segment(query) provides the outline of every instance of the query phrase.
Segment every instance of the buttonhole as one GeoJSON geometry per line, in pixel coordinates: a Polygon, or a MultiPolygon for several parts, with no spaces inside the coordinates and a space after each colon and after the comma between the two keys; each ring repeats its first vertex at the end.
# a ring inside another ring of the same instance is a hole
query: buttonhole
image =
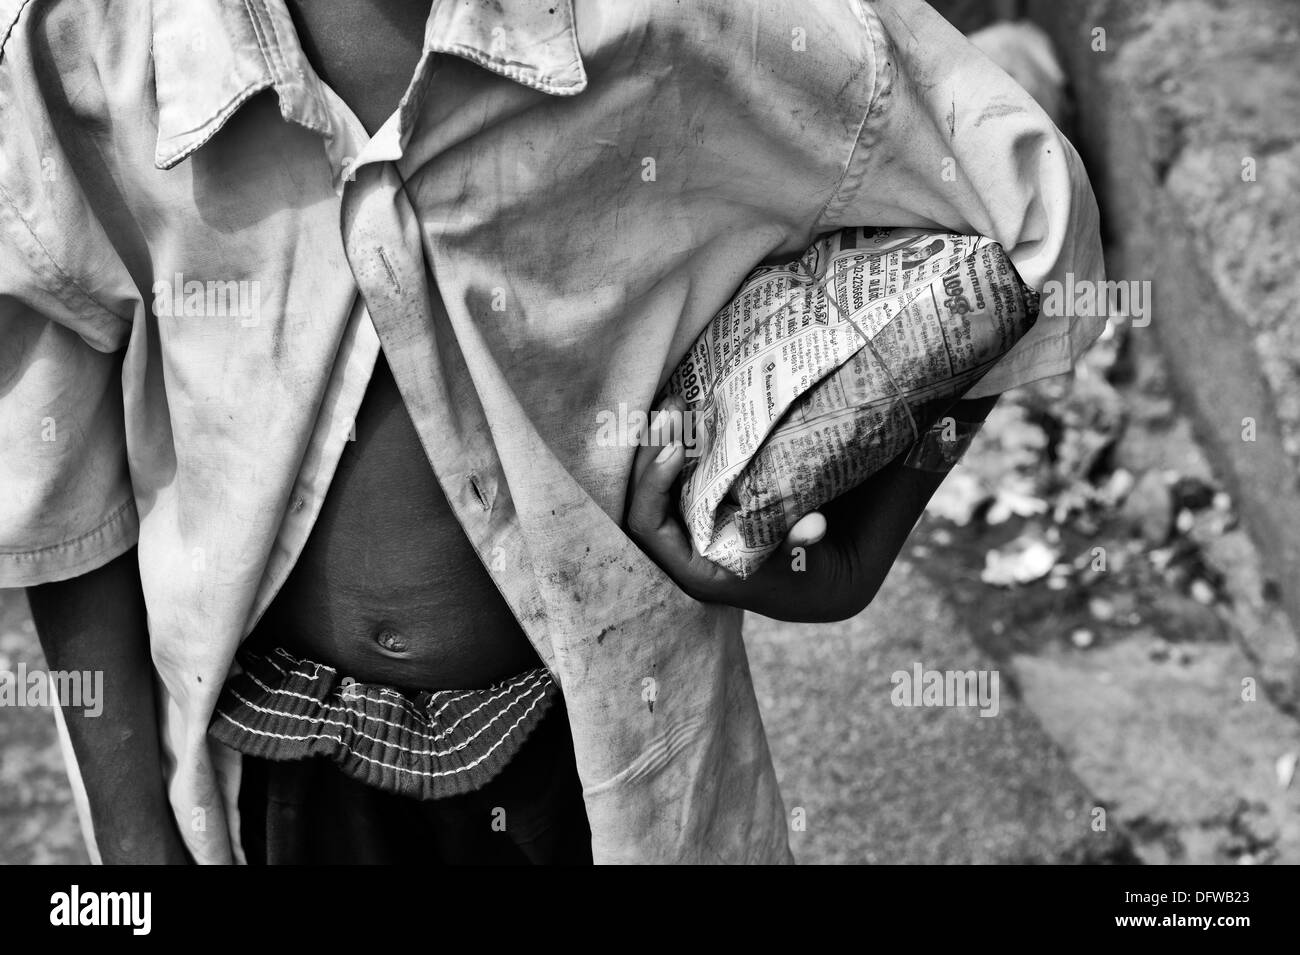
{"type": "Polygon", "coordinates": [[[389,279],[396,292],[401,293],[401,287],[391,263],[383,247],[379,245],[378,253],[386,270],[389,279]]]}
{"type": "Polygon", "coordinates": [[[480,483],[480,479],[476,473],[471,473],[469,476],[471,487],[481,506],[485,512],[490,510],[490,505],[485,492],[480,483]]]}

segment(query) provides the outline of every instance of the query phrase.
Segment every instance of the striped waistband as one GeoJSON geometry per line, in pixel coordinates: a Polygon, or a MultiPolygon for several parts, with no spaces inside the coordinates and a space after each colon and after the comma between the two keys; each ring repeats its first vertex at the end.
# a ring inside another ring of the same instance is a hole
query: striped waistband
{"type": "Polygon", "coordinates": [[[507,765],[554,702],[559,690],[545,667],[527,671],[485,689],[464,691],[450,690],[405,694],[389,687],[341,679],[334,668],[295,657],[281,648],[264,655],[242,650],[238,658],[243,670],[226,681],[208,732],[213,738],[246,755],[280,762],[322,755],[333,760],[346,775],[377,789],[422,800],[454,796],[480,789],[507,765]]]}

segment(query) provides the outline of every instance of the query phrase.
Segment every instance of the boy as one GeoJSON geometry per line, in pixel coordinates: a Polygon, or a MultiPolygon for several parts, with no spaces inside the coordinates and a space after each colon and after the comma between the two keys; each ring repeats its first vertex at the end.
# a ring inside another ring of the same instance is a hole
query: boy
{"type": "MultiPolygon", "coordinates": [[[[850,225],[933,225],[1000,240],[1026,282],[1101,277],[1095,206],[1075,153],[1021,90],[918,0],[736,4],[283,0],[5,0],[0,31],[0,426],[3,436],[0,586],[26,586],[51,668],[104,669],[108,700],[101,720],[66,719],[104,861],[433,862],[789,861],[786,825],[739,635],[742,608],[793,620],[843,619],[872,597],[942,473],[898,464],[793,529],[791,542],[809,545],[806,571],[776,559],[743,583],[691,553],[669,497],[682,446],[606,448],[594,439],[600,410],[647,407],[682,353],[753,265],[797,257],[816,235],[850,225]]],[[[962,415],[978,421],[1001,390],[1063,371],[1100,330],[1095,323],[1048,316],[969,396],[962,415]]]]}

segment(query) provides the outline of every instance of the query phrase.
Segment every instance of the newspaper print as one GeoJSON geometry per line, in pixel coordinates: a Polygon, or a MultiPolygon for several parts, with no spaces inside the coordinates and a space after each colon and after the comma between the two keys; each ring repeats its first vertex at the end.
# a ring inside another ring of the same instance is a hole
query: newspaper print
{"type": "Polygon", "coordinates": [[[696,440],[682,477],[681,508],[689,534],[699,553],[743,577],[753,574],[801,517],[855,487],[906,451],[1031,328],[1038,315],[1037,294],[1023,285],[1001,246],[989,239],[927,230],[858,228],[822,236],[796,263],[757,268],[691,347],[665,386],[685,399],[692,415],[696,440]]]}

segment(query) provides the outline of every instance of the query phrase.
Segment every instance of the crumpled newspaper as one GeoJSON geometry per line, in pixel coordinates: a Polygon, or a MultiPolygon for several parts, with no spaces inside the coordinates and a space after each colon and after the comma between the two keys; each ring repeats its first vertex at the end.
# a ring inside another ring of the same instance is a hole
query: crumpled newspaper
{"type": "Polygon", "coordinates": [[[1030,329],[1038,317],[1038,297],[1020,279],[1001,246],[989,239],[929,230],[856,228],[822,236],[796,263],[755,269],[695,342],[668,381],[665,391],[682,396],[692,417],[684,431],[696,437],[682,479],[681,506],[688,532],[700,554],[743,577],[751,575],[783,540],[789,528],[803,516],[858,485],[910,447],[1030,329]]]}

